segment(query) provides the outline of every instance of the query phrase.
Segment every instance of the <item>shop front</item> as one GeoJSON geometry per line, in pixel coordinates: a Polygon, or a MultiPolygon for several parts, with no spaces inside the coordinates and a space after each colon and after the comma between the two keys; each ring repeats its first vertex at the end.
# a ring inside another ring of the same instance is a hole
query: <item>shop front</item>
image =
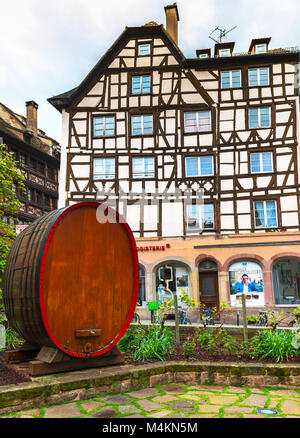
{"type": "MultiPolygon", "coordinates": [[[[237,313],[241,311],[241,299],[243,293],[246,299],[247,313],[258,315],[260,311],[272,310],[277,314],[294,310],[296,306],[300,304],[300,232],[286,232],[284,233],[262,233],[258,234],[225,236],[218,238],[214,236],[203,237],[171,238],[167,240],[146,239],[137,239],[138,252],[140,261],[140,285],[139,298],[141,319],[150,320],[150,313],[147,308],[147,302],[173,298],[175,291],[178,297],[184,292],[198,302],[200,301],[208,307],[219,307],[221,303],[227,304],[227,310],[225,314],[225,323],[237,323],[237,313]]],[[[199,322],[199,312],[191,312],[190,319],[195,322],[199,322]]]]}

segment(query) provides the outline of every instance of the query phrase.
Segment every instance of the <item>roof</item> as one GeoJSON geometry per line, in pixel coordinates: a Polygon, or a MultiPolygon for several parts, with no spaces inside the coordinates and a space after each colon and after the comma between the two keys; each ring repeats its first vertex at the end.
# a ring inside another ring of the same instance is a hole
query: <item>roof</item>
{"type": "Polygon", "coordinates": [[[32,147],[50,156],[51,156],[51,146],[53,145],[57,146],[58,150],[60,149],[59,144],[56,140],[46,135],[42,130],[38,129],[38,135],[33,135],[33,132],[28,130],[26,122],[26,117],[18,114],[13,111],[1,102],[0,103],[0,134],[7,135],[13,140],[21,142],[28,147],[32,147]]]}
{"type": "Polygon", "coordinates": [[[103,74],[106,68],[114,57],[118,54],[121,49],[131,38],[138,37],[142,38],[159,37],[163,39],[177,60],[182,63],[185,58],[182,52],[166,31],[163,25],[157,25],[152,22],[146,25],[137,27],[126,27],[125,29],[100,59],[94,67],[77,87],[65,92],[47,99],[49,103],[53,105],[60,112],[83,94],[86,89],[96,82],[98,77],[103,74]]]}

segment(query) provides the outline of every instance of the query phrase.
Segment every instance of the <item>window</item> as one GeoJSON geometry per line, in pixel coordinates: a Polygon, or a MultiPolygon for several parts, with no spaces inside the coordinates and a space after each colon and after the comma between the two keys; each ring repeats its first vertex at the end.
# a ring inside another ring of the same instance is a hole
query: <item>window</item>
{"type": "Polygon", "coordinates": [[[137,302],[138,302],[140,306],[146,306],[146,302],[145,304],[146,299],[146,295],[145,278],[145,270],[143,267],[139,266],[139,286],[138,297],[137,302]]]}
{"type": "Polygon", "coordinates": [[[151,81],[150,75],[144,75],[140,76],[133,76],[132,79],[132,94],[137,95],[144,94],[148,94],[150,93],[151,81]]]}
{"type": "Polygon", "coordinates": [[[267,49],[267,45],[265,44],[259,44],[255,46],[255,53],[257,54],[262,53],[266,53],[267,49]]]}
{"type": "Polygon", "coordinates": [[[20,166],[25,166],[26,164],[26,155],[20,152],[19,157],[19,162],[20,166]]]}
{"type": "Polygon", "coordinates": [[[257,201],[254,203],[255,209],[255,227],[257,228],[276,227],[278,226],[277,218],[276,205],[277,207],[276,201],[257,201]]]}
{"type": "Polygon", "coordinates": [[[199,231],[203,229],[214,229],[215,225],[214,224],[214,204],[204,204],[200,205],[187,205],[187,231],[199,231]]]}
{"type": "Polygon", "coordinates": [[[55,175],[55,169],[50,167],[49,168],[48,166],[47,171],[48,178],[54,181],[56,180],[55,175]]]}
{"type": "Polygon", "coordinates": [[[249,127],[250,129],[259,128],[267,128],[271,126],[271,107],[260,107],[256,108],[249,108],[249,127]]]}
{"type": "Polygon", "coordinates": [[[154,157],[137,157],[132,159],[132,168],[133,178],[154,178],[155,176],[154,163],[154,157]]]}
{"type": "Polygon", "coordinates": [[[152,114],[148,115],[140,115],[132,116],[131,119],[131,132],[133,136],[148,135],[152,135],[153,133],[153,118],[152,114]]]}
{"type": "Polygon", "coordinates": [[[275,304],[280,305],[300,305],[300,287],[299,280],[300,264],[300,260],[295,258],[287,258],[278,260],[273,266],[272,272],[274,291],[275,304]]]}
{"type": "Polygon", "coordinates": [[[38,191],[36,191],[35,202],[40,205],[42,204],[42,193],[38,191]]]}
{"type": "Polygon", "coordinates": [[[139,44],[138,47],[138,55],[141,56],[149,55],[150,53],[150,44],[139,44]]]}
{"type": "Polygon", "coordinates": [[[221,88],[224,89],[233,88],[237,88],[241,87],[241,72],[240,70],[237,70],[233,71],[225,71],[221,72],[221,88]]]}
{"type": "Polygon", "coordinates": [[[94,137],[102,137],[111,136],[115,135],[115,117],[111,115],[109,116],[100,116],[94,117],[93,121],[94,125],[94,137]]]}
{"type": "Polygon", "coordinates": [[[242,307],[242,295],[245,295],[247,306],[252,307],[257,307],[264,306],[265,302],[264,297],[264,292],[263,273],[261,268],[257,263],[243,259],[235,262],[229,267],[229,277],[230,299],[231,306],[238,307],[242,307]]]}
{"type": "Polygon", "coordinates": [[[214,171],[213,167],[213,156],[201,156],[199,157],[187,157],[185,160],[186,173],[186,177],[190,177],[207,176],[213,175],[214,171]]]}
{"type": "Polygon", "coordinates": [[[191,291],[190,276],[189,269],[184,264],[180,263],[174,263],[172,261],[168,262],[165,262],[164,265],[159,266],[156,271],[156,299],[161,303],[166,300],[173,299],[175,293],[177,293],[178,299],[178,305],[183,307],[187,305],[180,300],[180,296],[183,292],[190,296],[191,296],[191,291]]]}
{"type": "Polygon", "coordinates": [[[207,53],[203,53],[199,55],[200,60],[201,59],[206,58],[208,58],[208,54],[207,53]]]}
{"type": "Polygon", "coordinates": [[[248,80],[249,86],[253,87],[258,86],[264,86],[269,85],[269,68],[256,68],[252,69],[248,69],[248,80]]]}
{"type": "Polygon", "coordinates": [[[115,177],[115,159],[113,158],[95,158],[94,161],[94,167],[93,172],[94,180],[109,179],[114,179],[115,177]]]}
{"type": "Polygon", "coordinates": [[[263,153],[253,153],[250,155],[251,173],[258,173],[271,172],[273,171],[272,158],[272,153],[270,152],[267,152],[263,153]]]}
{"type": "Polygon", "coordinates": [[[226,57],[231,55],[230,49],[220,49],[219,52],[218,51],[220,57],[226,57]]]}
{"type": "Polygon", "coordinates": [[[211,112],[209,111],[199,111],[197,112],[193,112],[185,113],[184,116],[184,131],[185,133],[189,133],[204,132],[211,131],[212,127],[211,126],[211,112]]]}

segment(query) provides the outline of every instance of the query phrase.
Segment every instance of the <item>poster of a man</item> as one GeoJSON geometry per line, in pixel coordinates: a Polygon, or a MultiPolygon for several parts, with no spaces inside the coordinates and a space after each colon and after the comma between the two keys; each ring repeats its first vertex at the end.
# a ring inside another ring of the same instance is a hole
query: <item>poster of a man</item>
{"type": "MultiPolygon", "coordinates": [[[[243,274],[239,282],[236,283],[232,288],[235,293],[241,292],[245,293],[252,292],[257,291],[255,292],[260,292],[262,291],[260,286],[254,281],[252,283],[251,279],[252,278],[247,275],[249,274],[243,274]]],[[[261,283],[261,282],[262,281],[258,282],[261,283]]]]}
{"type": "Polygon", "coordinates": [[[241,261],[243,262],[237,262],[230,266],[229,271],[230,293],[231,306],[241,306],[242,302],[242,294],[245,295],[247,305],[252,307],[264,305],[264,293],[263,276],[261,268],[257,263],[253,262],[241,261]]]}

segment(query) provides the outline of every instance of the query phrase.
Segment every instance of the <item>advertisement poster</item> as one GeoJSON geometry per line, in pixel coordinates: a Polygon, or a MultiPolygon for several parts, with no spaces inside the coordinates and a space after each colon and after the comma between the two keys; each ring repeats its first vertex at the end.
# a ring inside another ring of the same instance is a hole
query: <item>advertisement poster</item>
{"type": "Polygon", "coordinates": [[[246,305],[250,307],[258,307],[264,305],[264,290],[262,270],[258,264],[253,262],[241,261],[230,266],[229,270],[230,296],[231,306],[242,306],[242,294],[244,294],[246,299],[246,305]]]}

